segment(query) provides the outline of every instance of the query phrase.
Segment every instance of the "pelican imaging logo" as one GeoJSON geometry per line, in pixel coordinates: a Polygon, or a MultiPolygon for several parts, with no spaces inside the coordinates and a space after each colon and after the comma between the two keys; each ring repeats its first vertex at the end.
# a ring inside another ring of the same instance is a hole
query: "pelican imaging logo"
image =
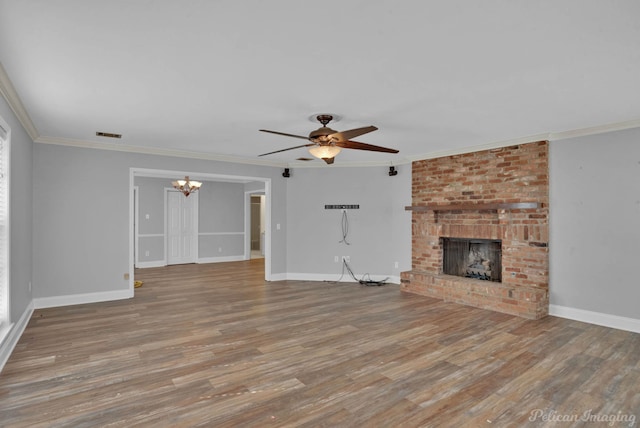
{"type": "Polygon", "coordinates": [[[609,426],[614,426],[618,424],[625,425],[629,427],[636,426],[636,414],[624,413],[620,411],[616,413],[600,413],[594,412],[591,408],[580,414],[563,414],[553,410],[533,409],[530,414],[529,421],[555,422],[559,423],[566,422],[578,422],[607,424],[609,426]]]}

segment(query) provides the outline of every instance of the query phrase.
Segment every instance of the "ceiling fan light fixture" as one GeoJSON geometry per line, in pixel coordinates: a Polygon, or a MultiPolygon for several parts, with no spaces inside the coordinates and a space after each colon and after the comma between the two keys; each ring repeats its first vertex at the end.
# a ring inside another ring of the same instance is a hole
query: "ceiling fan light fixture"
{"type": "Polygon", "coordinates": [[[317,145],[309,148],[308,150],[310,154],[319,159],[332,158],[341,152],[341,148],[337,146],[331,145],[317,145]]]}

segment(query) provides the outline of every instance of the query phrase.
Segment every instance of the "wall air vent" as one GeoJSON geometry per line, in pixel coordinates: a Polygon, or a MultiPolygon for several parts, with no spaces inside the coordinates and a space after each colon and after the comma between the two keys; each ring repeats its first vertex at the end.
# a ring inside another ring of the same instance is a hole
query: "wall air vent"
{"type": "Polygon", "coordinates": [[[123,136],[120,134],[104,132],[96,132],[96,136],[110,138],[115,138],[119,139],[123,136]]]}

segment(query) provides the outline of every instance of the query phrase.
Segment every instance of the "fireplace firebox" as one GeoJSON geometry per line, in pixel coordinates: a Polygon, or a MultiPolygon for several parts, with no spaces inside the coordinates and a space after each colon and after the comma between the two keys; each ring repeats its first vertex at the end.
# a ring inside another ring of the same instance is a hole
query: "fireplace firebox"
{"type": "Polygon", "coordinates": [[[501,282],[502,260],[501,240],[497,240],[457,238],[442,238],[443,258],[443,272],[444,274],[495,282],[501,282]]]}

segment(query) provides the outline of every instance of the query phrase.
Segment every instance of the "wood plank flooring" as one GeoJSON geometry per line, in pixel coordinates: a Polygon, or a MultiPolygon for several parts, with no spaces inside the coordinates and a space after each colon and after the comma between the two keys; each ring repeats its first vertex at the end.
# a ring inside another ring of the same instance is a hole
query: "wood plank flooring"
{"type": "Polygon", "coordinates": [[[553,317],[532,321],[401,292],[398,286],[367,287],[358,284],[291,281],[264,283],[262,259],[244,262],[176,266],[138,270],[135,277],[145,282],[130,300],[37,310],[0,376],[0,427],[130,427],[134,426],[283,427],[339,427],[626,426],[640,419],[640,335],[553,317]],[[589,410],[601,420],[560,422],[557,418],[580,418],[589,410]],[[601,419],[618,415],[614,425],[601,419]],[[536,409],[544,413],[534,418],[536,409]]]}

